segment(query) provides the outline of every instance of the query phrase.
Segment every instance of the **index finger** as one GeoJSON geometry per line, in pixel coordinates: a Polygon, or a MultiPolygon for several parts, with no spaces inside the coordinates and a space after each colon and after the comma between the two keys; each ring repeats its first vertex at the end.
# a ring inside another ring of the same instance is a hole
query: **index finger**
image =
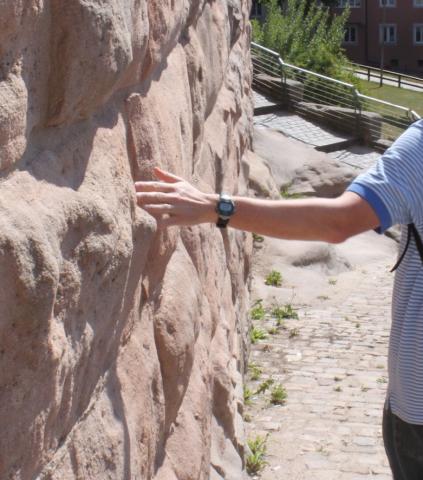
{"type": "Polygon", "coordinates": [[[152,181],[147,181],[141,182],[143,181],[139,182],[135,182],[135,188],[136,192],[162,192],[166,193],[174,191],[174,187],[170,184],[162,182],[152,181]]]}

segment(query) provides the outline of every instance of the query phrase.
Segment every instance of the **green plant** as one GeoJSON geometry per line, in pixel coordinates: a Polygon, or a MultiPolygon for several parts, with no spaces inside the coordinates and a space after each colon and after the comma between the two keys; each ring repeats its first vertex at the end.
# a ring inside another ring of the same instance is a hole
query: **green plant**
{"type": "Polygon", "coordinates": [[[317,299],[322,300],[328,300],[329,298],[329,296],[325,295],[319,295],[317,298],[317,299]]]}
{"type": "Polygon", "coordinates": [[[382,384],[386,384],[387,382],[387,378],[385,377],[380,377],[377,379],[377,383],[382,384]]]}
{"type": "Polygon", "coordinates": [[[276,327],[272,327],[268,329],[269,336],[270,335],[274,335],[278,333],[278,328],[276,327]]]}
{"type": "Polygon", "coordinates": [[[275,270],[272,270],[267,276],[265,282],[266,285],[274,286],[279,288],[282,284],[282,276],[280,272],[275,270]]]}
{"type": "Polygon", "coordinates": [[[266,310],[263,305],[261,299],[260,299],[256,301],[251,309],[250,314],[252,319],[255,320],[262,320],[266,314],[266,310]]]}
{"type": "Polygon", "coordinates": [[[274,384],[274,380],[271,378],[269,378],[261,383],[256,391],[256,394],[264,393],[274,384]]]}
{"type": "Polygon", "coordinates": [[[250,331],[250,339],[253,344],[257,343],[257,341],[262,340],[267,338],[267,336],[268,336],[266,331],[258,327],[253,326],[250,331]]]}
{"type": "Polygon", "coordinates": [[[329,279],[328,282],[330,285],[336,285],[337,281],[336,279],[329,279]]]}
{"type": "Polygon", "coordinates": [[[260,377],[262,373],[262,369],[256,364],[255,363],[251,363],[249,364],[250,376],[251,380],[259,380],[260,377]]]}
{"type": "Polygon", "coordinates": [[[249,386],[244,385],[243,393],[244,403],[246,405],[251,405],[252,401],[253,392],[247,387],[249,386]]]}
{"type": "Polygon", "coordinates": [[[243,418],[244,422],[249,423],[252,421],[252,416],[250,414],[246,413],[244,413],[243,418]]]}
{"type": "Polygon", "coordinates": [[[253,22],[253,37],[254,41],[278,52],[285,62],[352,83],[359,83],[346,68],[350,64],[342,47],[346,23],[350,14],[349,8],[344,8],[342,15],[332,15],[328,8],[322,7],[309,0],[286,0],[284,10],[280,8],[278,0],[263,0],[267,13],[266,21],[261,25],[257,22],[253,22]]]}
{"type": "Polygon", "coordinates": [[[299,199],[304,197],[305,196],[299,193],[290,193],[289,190],[291,185],[286,185],[281,187],[280,193],[281,197],[285,199],[299,199]]]}
{"type": "Polygon", "coordinates": [[[267,463],[265,459],[266,451],[266,445],[267,437],[258,436],[254,439],[247,440],[247,444],[249,448],[250,452],[246,459],[246,467],[248,474],[253,475],[257,474],[265,467],[267,463]]]}
{"type": "Polygon", "coordinates": [[[283,405],[286,401],[287,397],[287,393],[285,389],[281,384],[277,384],[272,388],[271,393],[271,397],[270,402],[275,405],[283,405]]]}
{"type": "Polygon", "coordinates": [[[334,391],[339,392],[343,391],[341,390],[343,389],[339,386],[338,386],[334,388],[334,391]]]}
{"type": "Polygon", "coordinates": [[[277,306],[273,307],[270,313],[272,317],[276,319],[278,321],[276,322],[280,322],[284,319],[298,319],[298,314],[292,306],[291,304],[287,304],[283,306],[277,306]]]}
{"type": "Polygon", "coordinates": [[[253,241],[257,243],[263,243],[264,241],[264,237],[259,235],[255,233],[251,234],[253,235],[253,241]]]}
{"type": "Polygon", "coordinates": [[[289,331],[289,338],[293,338],[299,336],[299,330],[298,328],[294,328],[289,331]]]}

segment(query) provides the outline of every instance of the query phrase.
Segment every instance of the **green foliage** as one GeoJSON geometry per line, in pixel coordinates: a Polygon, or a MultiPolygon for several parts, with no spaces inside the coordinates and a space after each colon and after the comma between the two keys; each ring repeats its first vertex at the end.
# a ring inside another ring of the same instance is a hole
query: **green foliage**
{"type": "Polygon", "coordinates": [[[282,186],[280,192],[281,197],[285,199],[297,199],[304,198],[304,195],[303,195],[299,193],[290,193],[289,190],[291,186],[291,184],[287,184],[287,185],[282,186]]]}
{"type": "Polygon", "coordinates": [[[282,284],[282,277],[281,273],[275,270],[272,270],[267,276],[265,282],[265,284],[271,286],[280,287],[282,284]]]}
{"type": "Polygon", "coordinates": [[[254,325],[250,331],[250,339],[253,344],[257,343],[257,341],[261,340],[266,339],[268,335],[266,331],[258,327],[255,327],[254,325]]]}
{"type": "Polygon", "coordinates": [[[284,319],[298,319],[298,314],[295,310],[291,304],[287,304],[283,306],[274,306],[271,311],[271,316],[276,319],[278,325],[280,326],[283,322],[284,319]]]}
{"type": "Polygon", "coordinates": [[[256,364],[254,363],[250,363],[249,366],[249,368],[251,380],[259,380],[260,377],[262,373],[262,369],[256,364]]]}
{"type": "Polygon", "coordinates": [[[267,462],[265,461],[266,449],[266,438],[264,437],[258,436],[254,439],[249,439],[247,442],[250,452],[246,459],[246,468],[249,475],[254,475],[258,473],[266,466],[267,462]]]}
{"type": "Polygon", "coordinates": [[[250,312],[251,318],[254,320],[263,320],[266,313],[266,310],[263,305],[261,299],[255,302],[250,312]]]}
{"type": "Polygon", "coordinates": [[[251,405],[252,397],[253,393],[248,387],[244,385],[243,396],[245,405],[251,405]]]}
{"type": "Polygon", "coordinates": [[[264,241],[264,237],[255,233],[251,234],[253,235],[253,241],[256,243],[263,243],[264,241]]]}
{"type": "Polygon", "coordinates": [[[262,382],[261,383],[258,388],[256,392],[256,394],[264,393],[274,384],[274,380],[271,378],[268,379],[262,382]]]}
{"type": "Polygon", "coordinates": [[[275,405],[283,405],[286,401],[287,397],[287,393],[285,389],[281,384],[276,384],[273,388],[271,392],[271,403],[275,405]]]}
{"type": "Polygon", "coordinates": [[[294,328],[289,331],[289,338],[294,338],[299,336],[299,330],[298,328],[294,328]]]}
{"type": "Polygon", "coordinates": [[[319,73],[346,81],[352,82],[354,76],[344,69],[349,63],[342,47],[345,30],[345,26],[350,14],[349,8],[345,8],[341,15],[332,15],[329,9],[323,6],[319,7],[316,2],[311,2],[307,0],[287,0],[286,6],[282,11],[277,0],[263,0],[267,13],[266,20],[262,25],[255,21],[253,25],[253,37],[254,41],[268,48],[277,51],[285,62],[319,73]]]}

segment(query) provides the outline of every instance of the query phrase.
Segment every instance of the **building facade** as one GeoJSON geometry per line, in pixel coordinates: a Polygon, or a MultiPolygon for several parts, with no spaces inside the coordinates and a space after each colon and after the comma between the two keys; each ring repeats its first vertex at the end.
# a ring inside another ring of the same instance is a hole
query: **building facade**
{"type": "Polygon", "coordinates": [[[344,46],[349,58],[354,62],[378,66],[383,66],[390,69],[413,73],[423,73],[423,0],[339,0],[337,7],[333,9],[339,14],[348,3],[351,11],[346,30],[344,46]]]}
{"type": "MultiPolygon", "coordinates": [[[[332,8],[334,12],[340,14],[348,4],[350,11],[350,16],[346,28],[344,45],[347,55],[353,62],[390,69],[415,74],[423,74],[423,0],[338,0],[338,5],[332,8]]],[[[258,0],[253,2],[253,14],[262,19],[265,13],[258,0]]]]}

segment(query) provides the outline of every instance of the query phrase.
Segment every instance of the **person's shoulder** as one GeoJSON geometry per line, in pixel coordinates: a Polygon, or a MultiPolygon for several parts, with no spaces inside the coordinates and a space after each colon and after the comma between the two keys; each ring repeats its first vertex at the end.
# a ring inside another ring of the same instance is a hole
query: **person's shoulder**
{"type": "Polygon", "coordinates": [[[421,163],[422,159],[421,154],[423,150],[423,119],[420,119],[409,126],[406,131],[402,133],[389,149],[385,153],[386,156],[393,156],[408,161],[413,158],[418,159],[421,163]]]}

